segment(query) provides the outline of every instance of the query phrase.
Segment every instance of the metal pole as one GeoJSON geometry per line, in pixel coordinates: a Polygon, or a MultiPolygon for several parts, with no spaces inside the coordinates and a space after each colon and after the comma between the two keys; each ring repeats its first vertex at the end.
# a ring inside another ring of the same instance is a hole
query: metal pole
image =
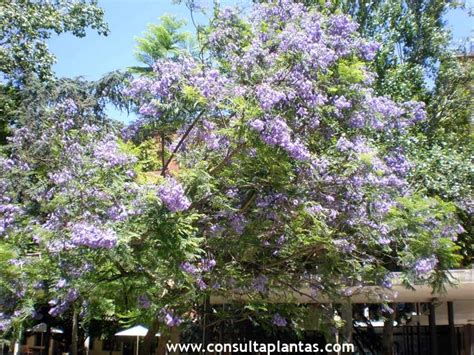
{"type": "Polygon", "coordinates": [[[136,351],[136,355],[139,355],[139,336],[137,336],[136,351]]]}
{"type": "Polygon", "coordinates": [[[451,302],[447,302],[448,310],[448,322],[449,326],[450,346],[450,354],[452,355],[456,355],[457,353],[457,339],[454,320],[454,306],[452,300],[451,302]]]}
{"type": "Polygon", "coordinates": [[[435,306],[433,302],[430,302],[429,307],[429,313],[430,311],[429,318],[430,337],[431,353],[433,355],[438,355],[437,337],[436,324],[435,306]]]}
{"type": "Polygon", "coordinates": [[[416,310],[418,318],[417,321],[417,355],[421,355],[422,344],[421,343],[421,334],[420,317],[421,319],[420,304],[418,303],[416,303],[416,310]]]}
{"type": "Polygon", "coordinates": [[[18,338],[16,339],[15,340],[13,347],[13,355],[20,355],[20,349],[21,345],[20,342],[22,338],[23,334],[22,335],[23,331],[21,325],[18,334],[18,338]]]}

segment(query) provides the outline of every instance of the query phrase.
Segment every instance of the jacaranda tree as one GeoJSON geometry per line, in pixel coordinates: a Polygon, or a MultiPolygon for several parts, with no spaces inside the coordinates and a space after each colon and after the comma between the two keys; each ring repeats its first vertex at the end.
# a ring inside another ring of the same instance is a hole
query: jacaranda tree
{"type": "Polygon", "coordinates": [[[134,157],[123,152],[114,134],[115,128],[102,114],[104,89],[111,97],[114,90],[105,83],[109,81],[105,79],[94,86],[90,83],[62,80],[60,89],[49,83],[49,95],[37,88],[33,108],[24,110],[21,120],[14,126],[7,145],[2,147],[1,168],[1,212],[0,219],[2,276],[0,287],[1,296],[2,330],[8,330],[12,324],[13,335],[17,336],[25,320],[60,316],[67,311],[88,318],[91,307],[95,312],[94,316],[100,316],[100,305],[107,301],[100,298],[100,286],[106,281],[116,279],[113,254],[119,249],[118,231],[126,226],[125,221],[139,212],[142,190],[134,181],[134,157]]]}
{"type": "MultiPolygon", "coordinates": [[[[192,318],[197,314],[190,311],[202,295],[244,296],[247,315],[272,322],[277,326],[299,325],[290,308],[280,307],[279,313],[269,312],[271,298],[287,303],[305,286],[312,290],[312,298],[327,297],[336,300],[360,291],[365,284],[389,289],[390,272],[401,270],[407,287],[416,282],[428,282],[438,291],[447,280],[445,270],[457,265],[456,235],[461,232],[451,204],[417,193],[405,180],[411,166],[400,143],[409,128],[425,120],[424,104],[417,102],[395,102],[385,96],[377,96],[372,88],[374,77],[368,65],[380,46],[357,35],[357,24],[342,14],[325,14],[299,3],[288,0],[255,5],[250,16],[246,17],[231,9],[217,9],[206,34],[200,43],[202,56],[198,58],[183,53],[177,58],[158,60],[154,66],[154,76],[137,78],[127,91],[138,104],[141,119],[128,130],[128,139],[141,130],[154,130],[165,146],[161,151],[162,165],[155,175],[162,204],[158,222],[143,226],[146,242],[157,246],[180,245],[189,238],[171,231],[182,221],[190,222],[202,255],[180,259],[181,254],[169,253],[167,261],[177,272],[165,293],[174,295],[163,304],[163,295],[150,288],[146,296],[154,316],[163,306],[174,311],[168,325],[176,325],[175,315],[192,318]]],[[[141,266],[159,280],[159,269],[153,264],[141,266]]]]}

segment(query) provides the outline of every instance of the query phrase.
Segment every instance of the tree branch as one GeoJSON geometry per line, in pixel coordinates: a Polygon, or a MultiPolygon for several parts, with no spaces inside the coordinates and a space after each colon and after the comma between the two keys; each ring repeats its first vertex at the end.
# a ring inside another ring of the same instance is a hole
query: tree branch
{"type": "Polygon", "coordinates": [[[198,115],[193,121],[187,129],[176,146],[168,159],[164,165],[163,164],[161,175],[164,176],[168,167],[175,155],[182,145],[184,141],[202,116],[203,116],[204,112],[205,111],[201,111],[198,115]]]}

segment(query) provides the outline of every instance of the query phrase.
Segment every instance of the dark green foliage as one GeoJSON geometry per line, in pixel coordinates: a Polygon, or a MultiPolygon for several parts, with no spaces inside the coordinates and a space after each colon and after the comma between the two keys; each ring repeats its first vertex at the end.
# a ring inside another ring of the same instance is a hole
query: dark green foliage
{"type": "Polygon", "coordinates": [[[42,0],[37,1],[27,0],[10,0],[0,2],[0,41],[1,45],[0,54],[0,72],[8,79],[23,82],[29,74],[34,73],[42,79],[50,79],[53,75],[50,69],[56,58],[48,51],[46,41],[54,33],[58,34],[66,32],[70,32],[77,37],[84,37],[88,27],[96,30],[100,34],[108,35],[108,28],[103,19],[103,10],[97,6],[97,2],[83,0],[79,1],[61,0],[50,1],[42,0]]]}

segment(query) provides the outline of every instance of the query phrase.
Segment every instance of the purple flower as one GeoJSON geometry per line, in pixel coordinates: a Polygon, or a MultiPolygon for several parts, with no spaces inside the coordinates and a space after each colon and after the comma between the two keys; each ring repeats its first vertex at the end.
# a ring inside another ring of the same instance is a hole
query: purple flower
{"type": "Polygon", "coordinates": [[[62,171],[61,171],[53,173],[49,173],[48,176],[54,184],[59,185],[65,184],[66,183],[73,179],[73,176],[70,171],[64,170],[62,171]]]}
{"type": "Polygon", "coordinates": [[[337,142],[336,147],[339,151],[343,152],[353,148],[354,146],[355,145],[344,137],[340,137],[338,141],[337,142]]]}
{"type": "Polygon", "coordinates": [[[144,103],[139,109],[139,113],[144,116],[159,117],[161,116],[161,112],[154,104],[150,103],[144,103]]]}
{"type": "Polygon", "coordinates": [[[215,237],[221,234],[225,231],[225,228],[223,226],[216,224],[212,224],[209,228],[209,232],[211,236],[215,237]]]}
{"type": "Polygon", "coordinates": [[[295,159],[303,161],[306,161],[310,159],[311,155],[307,148],[301,143],[299,142],[293,142],[295,143],[291,143],[286,147],[289,154],[289,155],[295,159]]]}
{"type": "Polygon", "coordinates": [[[356,250],[356,246],[352,243],[344,239],[338,239],[334,240],[334,245],[340,250],[345,253],[351,253],[356,250]]]}
{"type": "Polygon", "coordinates": [[[202,259],[201,262],[202,265],[201,268],[204,272],[208,272],[212,270],[215,266],[216,264],[216,260],[214,259],[202,259]]]}
{"type": "Polygon", "coordinates": [[[141,308],[146,309],[150,308],[151,304],[151,302],[147,295],[143,294],[137,297],[138,306],[141,308]]]}
{"type": "Polygon", "coordinates": [[[60,289],[66,286],[67,282],[65,279],[61,279],[56,283],[55,287],[58,289],[60,289]]]}
{"type": "Polygon", "coordinates": [[[382,286],[386,288],[391,289],[393,286],[392,282],[389,275],[382,281],[382,286]]]}
{"type": "Polygon", "coordinates": [[[362,128],[364,127],[366,123],[366,119],[365,116],[360,113],[355,113],[349,120],[349,126],[352,128],[362,128]]]}
{"type": "Polygon", "coordinates": [[[275,145],[281,147],[288,152],[290,156],[298,160],[309,160],[310,154],[307,148],[300,142],[296,140],[292,140],[291,135],[291,130],[287,124],[283,119],[279,118],[275,118],[269,122],[267,127],[266,127],[265,131],[261,132],[261,136],[264,142],[270,145],[275,145]]]}
{"type": "Polygon", "coordinates": [[[196,283],[199,289],[199,290],[203,290],[207,289],[208,286],[207,285],[201,277],[199,277],[196,279],[196,283]]]}
{"type": "Polygon", "coordinates": [[[267,288],[268,278],[264,275],[260,275],[254,279],[252,285],[254,289],[258,292],[262,293],[266,293],[267,292],[267,288]]]}
{"type": "Polygon", "coordinates": [[[334,101],[334,106],[339,110],[341,110],[349,108],[352,106],[351,102],[348,100],[343,96],[338,96],[334,101]]]}
{"type": "Polygon", "coordinates": [[[257,119],[250,121],[249,125],[258,132],[259,132],[263,131],[265,127],[265,123],[261,120],[260,119],[257,119]]]}
{"type": "Polygon", "coordinates": [[[404,102],[404,106],[409,113],[411,117],[411,121],[408,123],[412,123],[411,124],[426,120],[426,116],[425,103],[423,102],[409,101],[405,103],[404,102]]]}
{"type": "Polygon", "coordinates": [[[388,237],[383,235],[378,238],[378,243],[379,241],[380,245],[389,245],[391,243],[391,239],[388,237]]]}
{"type": "Polygon", "coordinates": [[[350,35],[358,29],[359,25],[355,22],[354,22],[344,15],[333,15],[328,19],[329,30],[329,34],[336,36],[346,37],[350,35]]]}
{"type": "Polygon", "coordinates": [[[245,217],[241,214],[234,214],[230,219],[230,224],[234,231],[239,235],[243,234],[247,221],[245,217]]]}
{"type": "Polygon", "coordinates": [[[1,204],[0,207],[0,234],[3,234],[9,227],[13,226],[14,223],[16,218],[23,214],[23,209],[13,204],[7,204],[1,204]]]}
{"type": "Polygon", "coordinates": [[[256,88],[256,94],[260,102],[261,106],[264,110],[270,110],[274,106],[286,99],[286,95],[282,92],[277,91],[272,88],[267,84],[262,84],[256,88]]]}
{"type": "Polygon", "coordinates": [[[272,145],[278,145],[283,147],[287,147],[291,142],[290,130],[288,126],[284,120],[280,118],[274,118],[269,124],[267,129],[262,136],[265,143],[272,145]]]}
{"type": "Polygon", "coordinates": [[[175,315],[173,311],[165,307],[161,309],[159,313],[162,320],[169,327],[179,326],[181,324],[182,320],[181,318],[175,315]]]}
{"type": "Polygon", "coordinates": [[[78,112],[78,108],[74,100],[69,98],[67,98],[61,103],[63,104],[58,105],[59,108],[63,110],[66,115],[70,116],[74,115],[78,112]]]}
{"type": "Polygon", "coordinates": [[[199,271],[199,269],[190,263],[189,262],[185,262],[181,264],[181,269],[185,272],[190,274],[193,275],[197,274],[199,271]]]}
{"type": "Polygon", "coordinates": [[[100,141],[94,151],[94,156],[97,160],[98,164],[109,168],[128,164],[134,161],[133,158],[121,152],[117,142],[116,138],[112,136],[108,136],[106,139],[101,142],[100,141]]]}
{"type": "Polygon", "coordinates": [[[185,196],[184,190],[181,184],[172,178],[168,177],[163,185],[158,187],[158,195],[165,205],[171,212],[175,212],[187,210],[191,204],[190,200],[185,196]]]}
{"type": "Polygon", "coordinates": [[[367,42],[363,41],[360,42],[358,47],[359,51],[359,52],[362,58],[368,61],[369,61],[373,60],[377,52],[380,48],[380,44],[376,42],[372,41],[367,42]]]}
{"type": "Polygon", "coordinates": [[[416,274],[420,276],[422,276],[432,272],[435,268],[438,262],[437,258],[433,256],[434,257],[427,258],[423,258],[419,259],[415,262],[414,269],[416,274]]]}
{"type": "Polygon", "coordinates": [[[287,324],[287,320],[284,318],[278,313],[274,314],[272,321],[273,324],[279,327],[285,327],[287,324]]]}
{"type": "Polygon", "coordinates": [[[140,77],[132,81],[131,85],[126,89],[124,93],[127,95],[134,97],[138,97],[140,95],[148,89],[151,83],[149,79],[147,78],[140,77]]]}
{"type": "Polygon", "coordinates": [[[237,196],[238,194],[238,189],[234,188],[229,188],[226,192],[225,194],[230,198],[233,198],[237,196]]]}
{"type": "Polygon", "coordinates": [[[9,329],[11,325],[11,319],[4,314],[5,313],[0,312],[0,331],[4,332],[5,331],[9,329]]]}
{"type": "Polygon", "coordinates": [[[399,148],[400,149],[395,149],[395,150],[385,157],[385,161],[389,167],[393,169],[394,173],[398,175],[399,176],[406,176],[406,175],[409,171],[410,170],[412,165],[410,163],[403,154],[402,150],[399,148]]]}
{"type": "Polygon", "coordinates": [[[74,245],[79,246],[87,246],[91,248],[105,248],[109,249],[115,246],[117,242],[117,237],[116,233],[112,230],[107,228],[103,228],[97,227],[84,221],[75,223],[70,226],[71,236],[71,241],[74,245]]]}
{"type": "Polygon", "coordinates": [[[64,301],[62,301],[62,302],[51,308],[48,313],[52,316],[55,317],[59,316],[69,309],[70,305],[68,302],[64,301]]]}
{"type": "Polygon", "coordinates": [[[121,130],[121,138],[126,141],[133,139],[144,126],[145,126],[146,122],[144,119],[138,119],[121,130]]]}
{"type": "Polygon", "coordinates": [[[321,205],[314,205],[306,208],[306,211],[311,214],[314,215],[316,215],[323,211],[323,209],[321,205]]]}
{"type": "Polygon", "coordinates": [[[70,303],[75,301],[79,296],[79,292],[75,289],[70,289],[72,290],[69,290],[66,296],[66,301],[70,303]]]}

